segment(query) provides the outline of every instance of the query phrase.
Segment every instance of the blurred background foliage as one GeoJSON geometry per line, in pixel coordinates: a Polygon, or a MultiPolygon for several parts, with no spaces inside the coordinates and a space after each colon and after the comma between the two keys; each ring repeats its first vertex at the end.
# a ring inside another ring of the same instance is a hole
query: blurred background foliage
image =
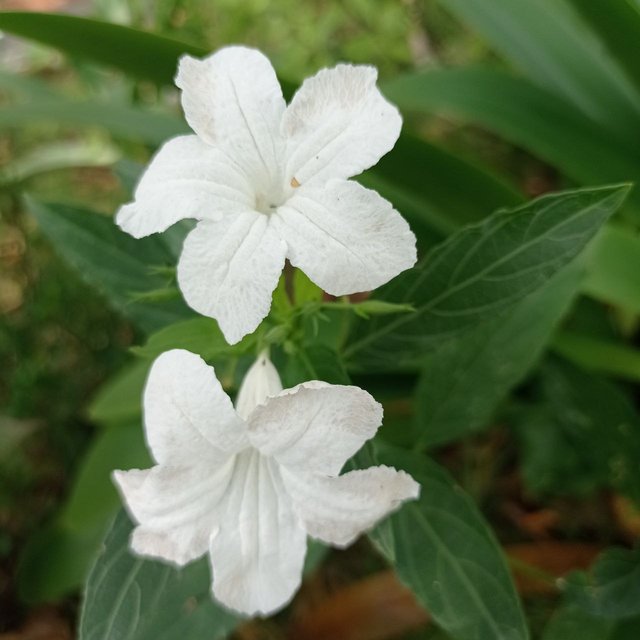
{"type": "MultiPolygon", "coordinates": [[[[129,195],[142,166],[162,140],[185,129],[171,77],[176,54],[187,42],[193,54],[240,42],[262,48],[289,88],[322,67],[344,60],[378,66],[383,90],[404,112],[406,133],[394,151],[361,180],[389,197],[413,225],[422,252],[466,224],[541,193],[575,186],[635,181],[640,173],[640,11],[635,0],[498,1],[372,0],[95,0],[91,2],[25,0],[0,3],[0,308],[0,631],[8,638],[70,638],[78,608],[78,589],[118,502],[107,476],[112,468],[146,464],[140,425],[140,392],[151,357],[176,343],[221,359],[225,352],[210,322],[196,318],[179,301],[168,265],[174,262],[183,229],[139,243],[124,237],[113,227],[110,215],[129,195]],[[38,23],[13,10],[53,11],[137,28],[170,38],[153,51],[108,31],[66,31],[65,23],[38,23]]],[[[428,355],[422,372],[406,371],[367,376],[365,386],[385,402],[385,433],[398,443],[417,434],[482,507],[517,570],[531,627],[547,640],[585,638],[585,629],[610,640],[636,637],[638,606],[619,616],[594,617],[577,576],[572,607],[557,607],[564,597],[553,578],[588,567],[602,547],[615,544],[630,546],[640,533],[637,389],[640,373],[637,331],[640,308],[640,193],[636,188],[620,216],[600,234],[585,257],[580,292],[557,307],[527,303],[500,328],[512,340],[501,343],[490,325],[428,355]],[[475,366],[487,377],[480,395],[466,372],[475,366]],[[459,371],[456,390],[441,385],[440,372],[459,371]]],[[[400,606],[399,622],[382,637],[444,638],[361,546],[332,556],[302,594],[311,603],[328,599],[322,615],[340,622],[340,638],[367,625],[366,597],[385,594],[379,606],[400,606]],[[346,623],[338,612],[352,611],[346,623]]],[[[284,637],[282,629],[272,622],[240,627],[238,638],[284,637]]],[[[221,366],[232,389],[246,363],[242,358],[221,366]]],[[[310,614],[289,636],[310,638],[320,622],[310,614]]],[[[628,588],[640,594],[637,579],[628,588]]]]}

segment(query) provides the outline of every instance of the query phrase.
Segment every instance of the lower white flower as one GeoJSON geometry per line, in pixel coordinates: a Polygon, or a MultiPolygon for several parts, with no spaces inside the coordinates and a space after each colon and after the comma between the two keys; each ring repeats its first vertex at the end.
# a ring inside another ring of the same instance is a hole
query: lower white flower
{"type": "Polygon", "coordinates": [[[147,470],[115,471],[113,475],[132,518],[138,523],[131,537],[131,547],[136,553],[183,565],[209,551],[213,577],[213,595],[225,605],[245,614],[270,614],[288,603],[300,585],[308,535],[342,548],[406,500],[418,497],[419,485],[406,473],[383,465],[338,475],[343,465],[376,431],[382,420],[382,408],[368,393],[355,386],[331,385],[314,380],[284,391],[272,362],[262,355],[247,373],[234,408],[211,368],[199,357],[185,350],[172,350],[161,355],[153,364],[144,394],[146,440],[157,465],[147,470]]]}

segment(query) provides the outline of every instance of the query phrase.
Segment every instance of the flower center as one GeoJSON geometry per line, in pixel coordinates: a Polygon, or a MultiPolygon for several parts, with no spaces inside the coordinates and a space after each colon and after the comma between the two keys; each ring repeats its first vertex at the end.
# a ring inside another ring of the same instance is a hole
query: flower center
{"type": "Polygon", "coordinates": [[[279,185],[260,192],[256,192],[255,199],[255,210],[261,213],[268,215],[276,211],[278,207],[285,203],[292,194],[294,190],[301,185],[294,176],[287,184],[281,186],[279,185]]]}
{"type": "Polygon", "coordinates": [[[256,194],[255,203],[255,209],[259,212],[268,215],[272,213],[283,203],[283,199],[281,196],[276,198],[274,194],[268,193],[270,194],[256,194]]]}

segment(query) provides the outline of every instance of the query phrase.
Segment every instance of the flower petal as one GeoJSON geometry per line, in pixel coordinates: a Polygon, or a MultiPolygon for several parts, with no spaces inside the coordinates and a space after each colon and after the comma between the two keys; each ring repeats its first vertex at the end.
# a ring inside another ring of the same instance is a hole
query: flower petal
{"type": "Polygon", "coordinates": [[[329,385],[318,381],[311,381],[285,391],[255,409],[248,419],[250,441],[263,455],[272,456],[282,465],[323,474],[334,475],[338,473],[347,459],[360,449],[366,440],[373,437],[382,421],[382,407],[365,391],[354,386],[329,385]]]}
{"type": "Polygon", "coordinates": [[[165,143],[152,160],[136,188],[134,201],[120,208],[115,221],[124,231],[137,238],[163,231],[178,221],[185,218],[208,219],[219,219],[223,214],[252,210],[255,203],[253,189],[244,173],[231,163],[224,153],[207,145],[193,135],[174,138],[165,143]]]}
{"type": "Polygon", "coordinates": [[[186,237],[178,267],[178,283],[187,303],[199,313],[216,318],[225,337],[230,344],[237,342],[245,335],[255,330],[270,309],[272,292],[275,288],[284,265],[286,245],[278,236],[270,223],[270,218],[263,214],[251,212],[226,217],[217,222],[203,221],[186,237]]]}
{"type": "Polygon", "coordinates": [[[147,470],[115,471],[113,477],[131,516],[138,524],[132,535],[131,546],[137,554],[159,558],[182,566],[207,552],[209,540],[218,520],[216,508],[230,480],[233,467],[233,460],[229,460],[217,469],[206,466],[173,467],[157,466],[147,470]]]}
{"type": "Polygon", "coordinates": [[[262,188],[281,170],[284,142],[280,133],[280,124],[285,105],[280,86],[269,60],[257,50],[240,46],[226,47],[201,61],[186,55],[181,58],[175,83],[182,91],[182,102],[186,118],[192,128],[202,140],[222,150],[246,172],[262,188]]]}
{"type": "Polygon", "coordinates": [[[358,174],[377,163],[380,158],[392,149],[400,133],[402,120],[398,110],[385,99],[376,86],[377,72],[374,67],[341,64],[331,69],[323,69],[314,76],[304,81],[285,113],[283,119],[283,131],[287,139],[287,153],[286,178],[304,185],[311,181],[321,183],[331,178],[347,178],[358,174]]]}
{"type": "Polygon", "coordinates": [[[378,521],[398,508],[403,501],[418,498],[420,485],[406,472],[383,466],[379,466],[363,470],[356,470],[335,478],[298,473],[282,468],[282,476],[285,487],[293,499],[296,511],[302,519],[309,535],[335,546],[344,547],[351,543],[357,536],[373,527],[378,521]]]}
{"type": "Polygon", "coordinates": [[[306,547],[306,533],[292,507],[291,501],[283,486],[277,465],[254,450],[239,455],[236,461],[236,469],[220,509],[220,527],[211,540],[210,549],[213,578],[213,592],[216,598],[227,606],[246,614],[269,614],[285,606],[293,596],[300,584],[306,547]]]}
{"type": "Polygon", "coordinates": [[[246,426],[243,420],[237,416],[230,399],[223,390],[215,375],[214,369],[206,364],[199,356],[185,350],[176,349],[163,353],[154,362],[147,381],[144,394],[145,429],[148,445],[157,463],[171,465],[190,465],[199,460],[221,462],[247,445],[246,426]]]}
{"type": "Polygon", "coordinates": [[[389,202],[374,192],[352,181],[332,180],[323,187],[303,186],[273,215],[274,222],[288,246],[287,256],[291,263],[305,272],[311,280],[327,292],[337,296],[375,289],[416,263],[415,237],[406,222],[389,202]]]}

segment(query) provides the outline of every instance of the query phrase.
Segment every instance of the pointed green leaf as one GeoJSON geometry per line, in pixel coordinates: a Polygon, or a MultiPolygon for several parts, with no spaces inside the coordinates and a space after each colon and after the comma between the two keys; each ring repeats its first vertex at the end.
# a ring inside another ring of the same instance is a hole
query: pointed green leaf
{"type": "Polygon", "coordinates": [[[558,273],[543,287],[525,298],[510,311],[441,345],[425,357],[423,373],[416,390],[416,433],[420,434],[415,445],[434,445],[453,441],[487,426],[500,402],[504,400],[510,390],[516,386],[536,363],[555,329],[577,293],[582,273],[581,268],[571,265],[558,273]]]}
{"type": "Polygon", "coordinates": [[[419,500],[407,503],[369,534],[395,568],[401,581],[410,588],[437,623],[455,640],[523,640],[529,637],[521,606],[503,553],[490,528],[471,499],[452,479],[446,471],[427,458],[385,446],[380,448],[375,461],[408,471],[422,486],[419,500]]]}
{"type": "Polygon", "coordinates": [[[376,298],[390,302],[412,304],[416,309],[416,313],[375,317],[364,326],[361,322],[355,328],[345,354],[351,366],[362,368],[384,368],[405,366],[421,360],[427,348],[463,329],[468,328],[511,308],[527,295],[539,289],[557,272],[580,253],[602,225],[621,205],[628,191],[627,186],[614,186],[548,195],[512,210],[499,211],[481,224],[463,229],[435,249],[422,263],[401,275],[378,291],[376,298]]]}
{"type": "Polygon", "coordinates": [[[640,616],[640,549],[609,548],[600,555],[588,572],[573,572],[563,582],[567,603],[580,608],[588,614],[609,619],[627,618],[633,616],[640,616]]]}
{"type": "Polygon", "coordinates": [[[174,263],[174,258],[160,235],[138,240],[127,235],[118,228],[110,217],[86,210],[60,204],[44,203],[29,199],[28,206],[43,231],[53,243],[57,251],[90,283],[100,289],[111,303],[145,330],[154,330],[174,321],[190,316],[190,311],[180,299],[156,303],[143,303],[132,300],[135,294],[163,287],[166,283],[161,276],[152,274],[152,268],[174,263]]]}
{"type": "Polygon", "coordinates": [[[122,510],[115,520],[88,578],[79,627],[79,640],[173,640],[177,638],[205,638],[212,640],[225,637],[238,623],[238,619],[212,601],[210,593],[210,569],[205,558],[180,569],[155,560],[144,560],[131,554],[128,547],[132,526],[122,510]]]}

